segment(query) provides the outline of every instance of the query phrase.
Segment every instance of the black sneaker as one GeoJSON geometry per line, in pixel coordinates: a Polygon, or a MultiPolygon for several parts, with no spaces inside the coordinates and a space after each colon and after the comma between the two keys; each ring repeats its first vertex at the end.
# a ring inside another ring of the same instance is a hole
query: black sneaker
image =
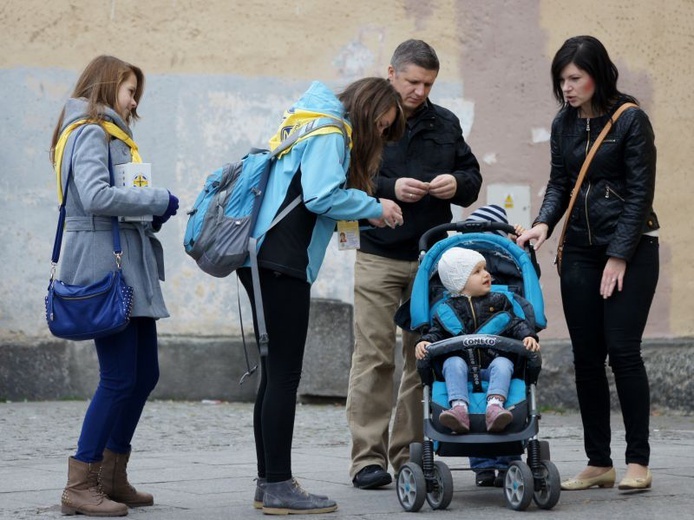
{"type": "Polygon", "coordinates": [[[476,479],[475,477],[476,486],[481,487],[491,487],[495,485],[495,481],[496,477],[495,472],[492,468],[488,470],[482,470],[476,471],[476,479]]]}
{"type": "Polygon", "coordinates": [[[392,481],[392,476],[378,465],[368,465],[360,470],[355,476],[353,480],[353,485],[360,489],[375,489],[390,484],[392,481]]]}

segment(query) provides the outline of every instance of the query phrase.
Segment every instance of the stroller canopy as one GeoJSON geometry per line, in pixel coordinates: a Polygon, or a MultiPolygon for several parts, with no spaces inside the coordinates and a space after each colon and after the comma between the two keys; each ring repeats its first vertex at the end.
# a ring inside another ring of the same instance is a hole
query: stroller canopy
{"type": "MultiPolygon", "coordinates": [[[[547,323],[544,310],[544,302],[538,276],[527,252],[507,238],[488,233],[464,233],[453,235],[436,243],[423,257],[414,281],[410,302],[410,329],[415,330],[430,323],[432,302],[430,300],[431,290],[430,283],[435,272],[441,255],[448,249],[452,247],[462,247],[476,250],[483,254],[488,260],[488,268],[490,256],[496,259],[494,263],[498,265],[497,259],[502,263],[512,263],[522,279],[520,287],[516,287],[522,297],[531,304],[534,312],[536,328],[541,329],[545,328],[547,323]]],[[[492,275],[496,274],[493,269],[489,269],[492,275]]]]}

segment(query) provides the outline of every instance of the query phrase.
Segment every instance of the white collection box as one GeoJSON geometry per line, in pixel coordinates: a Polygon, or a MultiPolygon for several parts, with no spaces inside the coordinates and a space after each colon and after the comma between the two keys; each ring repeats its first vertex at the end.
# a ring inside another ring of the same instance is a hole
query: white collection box
{"type": "MultiPolygon", "coordinates": [[[[149,188],[153,186],[152,182],[151,163],[126,163],[114,166],[115,181],[117,186],[128,187],[143,189],[149,188]]],[[[120,220],[126,222],[152,222],[152,215],[145,215],[143,216],[134,216],[120,217],[120,220]]]]}

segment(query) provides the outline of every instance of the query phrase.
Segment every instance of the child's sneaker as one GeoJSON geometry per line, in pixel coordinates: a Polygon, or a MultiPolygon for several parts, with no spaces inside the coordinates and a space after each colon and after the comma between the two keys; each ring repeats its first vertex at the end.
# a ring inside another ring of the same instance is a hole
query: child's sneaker
{"type": "Polygon", "coordinates": [[[487,432],[500,432],[504,430],[513,419],[513,416],[511,412],[505,409],[500,405],[496,403],[492,403],[487,406],[485,415],[487,432]]]}
{"type": "Polygon", "coordinates": [[[461,406],[454,406],[453,408],[443,411],[439,416],[440,423],[446,427],[457,433],[468,433],[470,425],[469,416],[465,407],[461,406]]]}

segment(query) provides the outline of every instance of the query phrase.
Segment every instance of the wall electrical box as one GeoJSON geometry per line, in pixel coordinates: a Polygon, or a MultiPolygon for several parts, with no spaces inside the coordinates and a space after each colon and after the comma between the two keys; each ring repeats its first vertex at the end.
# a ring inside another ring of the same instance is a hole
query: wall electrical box
{"type": "Polygon", "coordinates": [[[530,199],[530,185],[505,184],[501,183],[487,185],[487,203],[497,205],[505,209],[508,218],[509,224],[513,226],[519,224],[527,229],[531,226],[530,199]]]}

